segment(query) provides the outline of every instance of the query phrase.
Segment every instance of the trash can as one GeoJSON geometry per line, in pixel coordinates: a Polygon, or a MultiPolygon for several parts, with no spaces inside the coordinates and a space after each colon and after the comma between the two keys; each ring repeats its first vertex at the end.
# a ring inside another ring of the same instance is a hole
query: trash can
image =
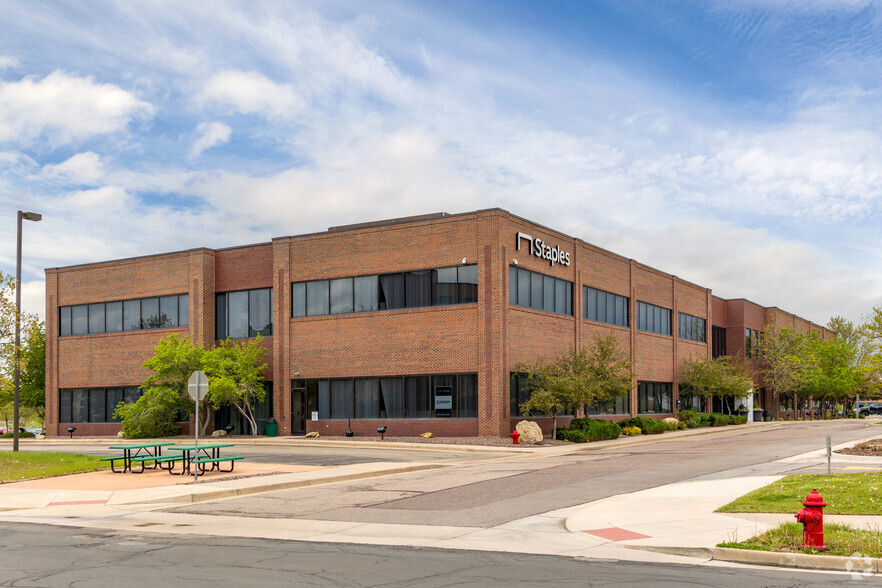
{"type": "Polygon", "coordinates": [[[272,417],[265,425],[265,430],[264,435],[270,437],[274,437],[278,435],[278,424],[272,417]]]}

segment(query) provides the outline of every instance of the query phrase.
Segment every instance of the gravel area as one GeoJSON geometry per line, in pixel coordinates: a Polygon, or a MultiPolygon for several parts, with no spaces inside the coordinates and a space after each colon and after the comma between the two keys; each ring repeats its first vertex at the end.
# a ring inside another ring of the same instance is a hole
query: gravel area
{"type": "Polygon", "coordinates": [[[881,438],[862,443],[850,448],[837,450],[836,453],[851,455],[868,456],[882,456],[882,438],[881,438]]]}
{"type": "MultiPolygon", "coordinates": [[[[417,436],[411,437],[401,437],[385,436],[384,440],[377,436],[362,436],[353,437],[337,436],[323,436],[319,438],[323,440],[344,441],[356,442],[361,441],[381,442],[388,443],[396,442],[413,443],[438,444],[485,446],[511,447],[513,444],[511,438],[489,437],[441,437],[425,438],[417,436]]],[[[571,444],[567,441],[552,440],[546,438],[539,446],[549,446],[571,444]]]]}

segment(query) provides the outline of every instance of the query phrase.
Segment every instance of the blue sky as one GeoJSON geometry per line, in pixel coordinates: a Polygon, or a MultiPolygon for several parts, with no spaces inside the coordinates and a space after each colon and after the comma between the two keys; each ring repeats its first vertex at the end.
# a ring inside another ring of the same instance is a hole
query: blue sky
{"type": "Polygon", "coordinates": [[[680,2],[579,1],[165,2],[46,3],[5,1],[0,40],[0,198],[6,222],[0,223],[0,271],[14,273],[15,209],[39,211],[45,220],[25,225],[24,307],[42,312],[45,268],[204,246],[224,247],[324,229],[334,225],[437,211],[460,212],[497,206],[707,287],[723,298],[742,297],[797,313],[822,324],[838,313],[856,321],[882,301],[880,235],[882,192],[882,5],[879,1],[771,0],[680,2]]]}

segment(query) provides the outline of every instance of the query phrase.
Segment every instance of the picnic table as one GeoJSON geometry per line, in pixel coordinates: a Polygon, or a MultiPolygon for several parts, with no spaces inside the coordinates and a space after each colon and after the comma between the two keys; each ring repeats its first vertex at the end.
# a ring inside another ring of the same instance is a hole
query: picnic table
{"type": "Polygon", "coordinates": [[[123,473],[127,471],[134,473],[142,473],[145,468],[145,462],[153,462],[154,470],[160,462],[156,461],[162,457],[162,447],[174,446],[174,442],[152,442],[142,444],[133,444],[110,446],[109,449],[123,451],[123,456],[111,456],[102,458],[101,461],[110,461],[111,465],[111,470],[115,473],[123,473]],[[114,468],[117,461],[123,461],[123,469],[118,471],[114,468]],[[140,463],[141,469],[137,472],[133,470],[132,463],[140,463]]]}
{"type": "MultiPolygon", "coordinates": [[[[181,475],[191,473],[191,464],[195,463],[201,474],[209,469],[207,464],[211,464],[211,470],[217,469],[218,471],[226,473],[233,471],[234,465],[236,460],[244,459],[244,456],[230,456],[222,457],[219,450],[226,447],[233,447],[235,444],[227,443],[198,444],[198,454],[196,453],[197,447],[194,445],[183,446],[177,445],[168,448],[169,451],[181,451],[182,468],[181,475]],[[222,470],[220,466],[222,462],[230,462],[230,469],[226,470],[222,470]]],[[[176,474],[172,471],[174,462],[169,462],[173,465],[169,468],[169,473],[176,474]]]]}

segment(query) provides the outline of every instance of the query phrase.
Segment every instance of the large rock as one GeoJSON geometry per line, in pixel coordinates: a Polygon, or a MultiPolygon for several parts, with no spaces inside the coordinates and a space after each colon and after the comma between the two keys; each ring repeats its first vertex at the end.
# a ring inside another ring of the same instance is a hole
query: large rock
{"type": "Polygon", "coordinates": [[[319,438],[320,436],[320,434],[318,432],[314,431],[312,432],[310,432],[305,435],[305,438],[319,438]]]}
{"type": "Polygon", "coordinates": [[[519,439],[519,443],[536,444],[543,442],[543,435],[540,427],[536,422],[523,420],[517,423],[516,430],[520,435],[519,439]]]}
{"type": "Polygon", "coordinates": [[[663,419],[664,420],[662,421],[668,424],[675,425],[679,424],[679,420],[675,418],[671,417],[670,417],[663,419]]]}
{"type": "Polygon", "coordinates": [[[217,430],[213,432],[211,436],[214,437],[223,437],[227,436],[227,432],[224,430],[217,430]]]}

